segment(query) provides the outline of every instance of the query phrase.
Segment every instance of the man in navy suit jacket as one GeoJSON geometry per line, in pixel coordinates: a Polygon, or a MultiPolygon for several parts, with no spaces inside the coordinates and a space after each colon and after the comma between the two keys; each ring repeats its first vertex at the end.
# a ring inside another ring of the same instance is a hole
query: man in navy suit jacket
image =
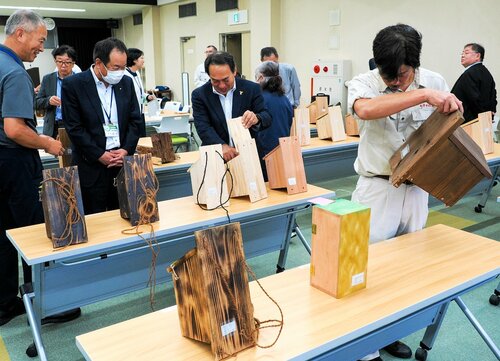
{"type": "Polygon", "coordinates": [[[113,181],[123,164],[123,157],[134,153],[138,142],[141,119],[139,107],[131,78],[123,77],[127,59],[127,49],[124,43],[114,38],[109,38],[96,43],[93,54],[94,63],[89,70],[66,78],[62,86],[62,105],[65,125],[72,144],[73,164],[78,166],[85,214],[95,213],[118,208],[118,198],[116,189],[113,185],[113,181]]]}
{"type": "Polygon", "coordinates": [[[475,43],[470,43],[465,46],[461,56],[461,63],[465,68],[463,73],[456,82],[451,91],[454,94],[462,101],[464,110],[464,118],[466,122],[477,118],[479,113],[489,111],[496,112],[497,101],[496,96],[495,82],[491,74],[483,64],[485,50],[483,46],[475,43]]]}
{"type": "Polygon", "coordinates": [[[227,125],[227,120],[241,116],[244,127],[249,129],[253,138],[258,130],[270,127],[272,117],[266,108],[259,84],[235,77],[236,71],[234,59],[228,52],[216,52],[205,59],[205,69],[211,81],[193,91],[192,96],[193,115],[196,128],[203,145],[222,144],[223,156],[226,162],[239,155],[232,144],[227,125]]]}

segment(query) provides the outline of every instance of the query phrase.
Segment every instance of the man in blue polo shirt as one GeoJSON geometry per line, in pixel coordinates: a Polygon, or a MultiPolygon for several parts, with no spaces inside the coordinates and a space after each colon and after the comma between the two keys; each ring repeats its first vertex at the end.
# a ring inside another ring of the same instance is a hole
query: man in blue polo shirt
{"type": "MultiPolygon", "coordinates": [[[[18,296],[18,253],[6,236],[5,230],[44,222],[43,213],[38,193],[38,188],[42,179],[42,166],[39,154],[37,149],[42,149],[55,156],[63,154],[64,150],[60,142],[50,137],[37,134],[34,116],[34,87],[30,77],[24,68],[23,61],[32,62],[44,48],[47,32],[43,19],[36,13],[26,10],[18,10],[6,21],[4,45],[0,45],[0,113],[0,278],[0,327],[15,317],[25,312],[23,302],[18,296]]],[[[23,261],[24,278],[26,283],[31,281],[31,273],[29,268],[23,261]]]]}

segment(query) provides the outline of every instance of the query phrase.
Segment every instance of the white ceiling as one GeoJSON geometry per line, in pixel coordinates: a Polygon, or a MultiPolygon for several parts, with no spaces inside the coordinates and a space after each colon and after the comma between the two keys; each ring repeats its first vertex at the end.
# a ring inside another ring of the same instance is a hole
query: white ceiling
{"type": "MultiPolygon", "coordinates": [[[[1,0],[0,5],[12,6],[35,7],[71,8],[85,9],[85,12],[64,12],[56,11],[34,10],[44,17],[63,18],[103,19],[107,19],[111,18],[118,19],[131,15],[141,13],[143,8],[147,5],[106,3],[72,1],[36,0],[1,0]]],[[[0,16],[8,16],[16,10],[9,9],[0,9],[0,16]]],[[[165,0],[161,0],[160,4],[163,4],[174,1],[165,0]]]]}

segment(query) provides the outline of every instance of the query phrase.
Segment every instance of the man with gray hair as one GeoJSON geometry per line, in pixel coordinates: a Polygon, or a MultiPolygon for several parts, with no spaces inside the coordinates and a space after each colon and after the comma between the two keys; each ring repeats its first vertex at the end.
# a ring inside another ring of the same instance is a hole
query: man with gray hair
{"type": "MultiPolygon", "coordinates": [[[[37,134],[34,113],[34,87],[31,79],[24,67],[23,62],[32,62],[40,52],[44,51],[44,44],[47,34],[46,24],[39,15],[29,10],[18,10],[8,18],[5,28],[6,37],[3,45],[0,45],[0,113],[0,183],[0,326],[6,324],[13,318],[25,312],[22,300],[18,297],[18,253],[6,236],[6,230],[44,222],[42,206],[38,194],[38,188],[42,179],[42,166],[38,149],[42,149],[55,156],[62,155],[64,151],[61,142],[50,137],[37,134]]],[[[31,271],[23,260],[24,282],[31,282],[31,271]]]]}

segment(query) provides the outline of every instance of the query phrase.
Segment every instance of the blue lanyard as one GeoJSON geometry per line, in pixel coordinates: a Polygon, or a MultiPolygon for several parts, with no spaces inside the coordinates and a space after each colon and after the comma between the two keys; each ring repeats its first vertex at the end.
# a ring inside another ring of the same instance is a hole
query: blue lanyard
{"type": "Polygon", "coordinates": [[[114,94],[114,88],[115,87],[111,86],[112,87],[111,94],[111,98],[109,110],[109,114],[106,110],[103,103],[102,102],[100,98],[100,100],[102,108],[107,118],[108,122],[108,124],[112,124],[111,120],[112,110],[112,106],[114,94]]]}
{"type": "Polygon", "coordinates": [[[8,55],[13,59],[24,69],[24,65],[20,58],[10,49],[9,48],[2,45],[0,45],[0,50],[8,55]]]}

